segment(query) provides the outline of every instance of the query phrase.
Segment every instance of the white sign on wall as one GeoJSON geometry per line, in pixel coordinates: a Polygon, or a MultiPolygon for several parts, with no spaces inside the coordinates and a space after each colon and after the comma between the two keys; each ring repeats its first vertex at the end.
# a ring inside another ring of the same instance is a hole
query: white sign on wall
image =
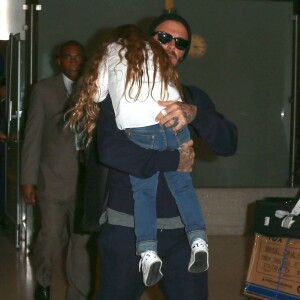
{"type": "Polygon", "coordinates": [[[20,33],[21,40],[25,39],[25,33],[24,29],[25,21],[25,13],[22,7],[24,3],[24,0],[0,0],[0,40],[9,40],[9,34],[11,33],[15,34],[20,33]]]}

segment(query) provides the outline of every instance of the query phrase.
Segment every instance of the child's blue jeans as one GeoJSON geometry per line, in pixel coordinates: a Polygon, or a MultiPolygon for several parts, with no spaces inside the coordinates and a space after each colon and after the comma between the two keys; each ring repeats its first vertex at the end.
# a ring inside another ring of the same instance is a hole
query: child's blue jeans
{"type": "MultiPolygon", "coordinates": [[[[133,192],[134,204],[135,232],[137,240],[137,254],[150,250],[157,251],[157,243],[156,234],[157,230],[156,223],[156,194],[158,182],[158,172],[151,177],[144,179],[130,176],[133,192]]],[[[201,209],[192,182],[191,173],[171,171],[169,172],[163,172],[171,192],[174,197],[187,233],[187,235],[190,245],[197,237],[206,240],[206,235],[205,224],[201,209]]],[[[140,128],[131,128],[125,129],[128,138],[143,148],[163,151],[164,150],[176,150],[182,143],[186,142],[191,138],[187,126],[185,126],[177,132],[173,131],[172,127],[167,127],[158,124],[140,128]]]]}

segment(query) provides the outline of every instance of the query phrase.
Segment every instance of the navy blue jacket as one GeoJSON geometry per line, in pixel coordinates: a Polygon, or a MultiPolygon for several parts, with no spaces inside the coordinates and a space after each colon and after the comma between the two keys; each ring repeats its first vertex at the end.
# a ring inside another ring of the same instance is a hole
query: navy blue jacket
{"type": "MultiPolygon", "coordinates": [[[[109,95],[100,105],[100,114],[97,126],[97,139],[99,155],[102,162],[110,168],[108,180],[109,196],[108,207],[117,211],[133,215],[133,199],[131,186],[128,174],[143,178],[149,177],[158,171],[176,171],[179,161],[179,154],[178,150],[170,151],[163,151],[147,150],[136,145],[128,139],[124,131],[118,129],[116,125],[114,112],[109,95]]],[[[222,115],[217,112],[214,105],[206,93],[195,87],[190,87],[191,97],[186,97],[186,102],[191,102],[197,106],[197,114],[190,126],[197,132],[210,149],[218,155],[227,156],[235,154],[237,146],[237,130],[236,126],[222,115]]],[[[161,172],[159,179],[157,195],[157,218],[169,218],[179,216],[175,201],[170,192],[164,177],[161,172]]]]}

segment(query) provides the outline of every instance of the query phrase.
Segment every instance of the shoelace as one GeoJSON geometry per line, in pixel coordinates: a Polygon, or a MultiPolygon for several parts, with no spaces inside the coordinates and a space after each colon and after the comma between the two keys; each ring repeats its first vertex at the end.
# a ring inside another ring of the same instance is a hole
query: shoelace
{"type": "Polygon", "coordinates": [[[198,246],[203,246],[201,247],[207,248],[207,245],[205,241],[203,240],[195,240],[195,241],[192,246],[192,250],[193,249],[198,246]]]}
{"type": "Polygon", "coordinates": [[[156,252],[151,250],[147,250],[149,251],[146,251],[145,255],[142,257],[141,258],[139,262],[139,271],[140,273],[143,265],[144,260],[146,260],[150,255],[148,254],[153,253],[155,255],[154,258],[157,256],[156,252]]]}

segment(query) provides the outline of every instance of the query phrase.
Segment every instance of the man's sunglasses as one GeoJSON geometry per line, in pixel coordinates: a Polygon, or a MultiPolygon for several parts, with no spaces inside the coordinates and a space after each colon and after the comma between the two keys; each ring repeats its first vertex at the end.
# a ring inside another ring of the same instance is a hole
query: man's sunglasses
{"type": "Polygon", "coordinates": [[[175,45],[177,49],[182,50],[182,51],[187,49],[189,44],[189,41],[182,38],[172,36],[171,34],[162,31],[158,31],[153,33],[153,37],[156,33],[158,36],[158,41],[162,44],[168,44],[173,40],[175,40],[175,45]]]}

